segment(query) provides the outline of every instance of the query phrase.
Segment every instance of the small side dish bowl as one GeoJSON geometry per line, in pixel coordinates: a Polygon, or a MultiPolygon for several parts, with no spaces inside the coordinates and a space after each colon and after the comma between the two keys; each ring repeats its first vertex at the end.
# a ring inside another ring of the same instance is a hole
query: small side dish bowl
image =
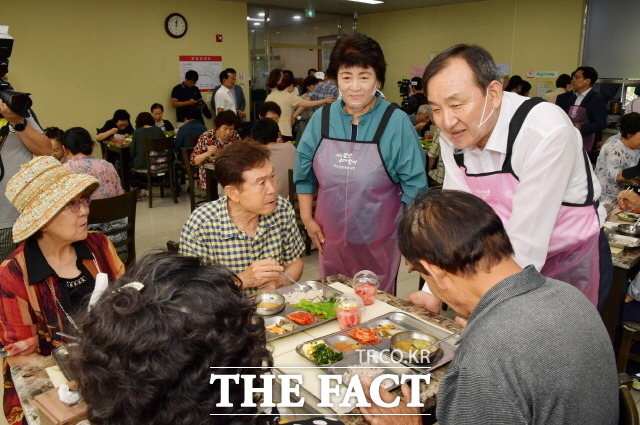
{"type": "Polygon", "coordinates": [[[616,231],[620,234],[633,237],[640,237],[640,226],[636,226],[629,224],[619,224],[616,231]]]}
{"type": "Polygon", "coordinates": [[[404,331],[394,334],[390,340],[392,353],[396,352],[401,355],[402,360],[408,361],[412,363],[428,363],[436,357],[440,349],[440,345],[432,346],[431,344],[439,340],[432,335],[418,331],[404,331]]]}
{"type": "Polygon", "coordinates": [[[268,316],[273,315],[282,311],[285,305],[285,299],[283,295],[275,292],[264,292],[258,294],[255,298],[254,303],[256,307],[256,314],[263,316],[268,316]]]}

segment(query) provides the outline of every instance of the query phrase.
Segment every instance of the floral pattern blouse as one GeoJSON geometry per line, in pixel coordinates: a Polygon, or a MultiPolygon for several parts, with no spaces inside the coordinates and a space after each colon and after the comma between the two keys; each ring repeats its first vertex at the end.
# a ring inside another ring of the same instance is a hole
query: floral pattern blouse
{"type": "Polygon", "coordinates": [[[625,146],[619,135],[611,137],[604,145],[599,155],[596,163],[595,172],[602,187],[602,191],[600,199],[600,203],[615,202],[618,194],[623,188],[616,180],[618,173],[624,169],[637,165],[640,158],[640,150],[631,149],[625,146]]]}
{"type": "Polygon", "coordinates": [[[112,164],[104,160],[90,156],[88,157],[74,157],[68,160],[63,166],[73,173],[80,174],[87,174],[95,177],[100,181],[100,185],[96,191],[91,196],[92,200],[99,199],[110,198],[124,193],[120,178],[112,164]]]}
{"type": "MultiPolygon", "coordinates": [[[[195,146],[190,158],[191,163],[195,166],[195,157],[207,151],[207,146],[215,146],[219,148],[231,143],[241,140],[240,135],[236,132],[225,142],[219,141],[215,136],[215,129],[213,130],[209,130],[201,134],[195,146]]],[[[214,154],[204,160],[199,167],[199,174],[198,185],[204,190],[206,190],[206,173],[204,165],[210,163],[214,163],[215,158],[214,154]]]]}

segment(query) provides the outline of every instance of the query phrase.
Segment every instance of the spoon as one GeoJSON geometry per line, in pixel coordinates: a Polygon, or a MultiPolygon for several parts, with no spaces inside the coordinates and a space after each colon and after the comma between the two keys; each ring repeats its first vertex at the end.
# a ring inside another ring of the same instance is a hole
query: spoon
{"type": "Polygon", "coordinates": [[[305,292],[309,291],[311,288],[310,286],[306,284],[302,284],[295,280],[284,272],[279,272],[280,274],[293,283],[297,284],[302,291],[305,292]]]}

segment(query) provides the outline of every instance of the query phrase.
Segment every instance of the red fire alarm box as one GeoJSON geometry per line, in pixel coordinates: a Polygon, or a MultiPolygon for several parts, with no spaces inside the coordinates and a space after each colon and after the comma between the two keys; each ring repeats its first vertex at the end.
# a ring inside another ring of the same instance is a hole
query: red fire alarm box
{"type": "Polygon", "coordinates": [[[216,42],[221,42],[223,41],[223,37],[222,34],[216,34],[216,42]]]}

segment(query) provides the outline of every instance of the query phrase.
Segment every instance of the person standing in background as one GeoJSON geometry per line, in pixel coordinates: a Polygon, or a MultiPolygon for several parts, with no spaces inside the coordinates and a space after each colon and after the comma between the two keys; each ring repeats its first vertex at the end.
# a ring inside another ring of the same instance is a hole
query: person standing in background
{"type": "MultiPolygon", "coordinates": [[[[230,92],[233,97],[236,109],[234,111],[238,117],[238,121],[243,121],[247,115],[244,111],[246,107],[246,102],[243,90],[240,86],[236,84],[237,77],[237,73],[235,69],[232,68],[228,68],[222,72],[227,72],[227,74],[231,85],[230,92]]],[[[221,86],[220,84],[214,88],[212,95],[211,101],[211,105],[214,111],[217,111],[215,96],[217,91],[221,86]]]]}
{"type": "Polygon", "coordinates": [[[571,90],[571,86],[572,78],[567,74],[561,74],[556,80],[555,84],[556,90],[546,93],[541,97],[545,100],[551,103],[556,103],[557,97],[558,95],[563,94],[571,90]]]}
{"type": "Polygon", "coordinates": [[[173,88],[171,94],[171,104],[176,110],[177,122],[182,122],[184,119],[182,109],[187,106],[194,106],[198,108],[198,116],[195,118],[204,125],[203,113],[208,118],[212,117],[210,110],[206,106],[199,89],[196,85],[199,77],[198,73],[194,70],[190,70],[185,73],[185,77],[184,81],[173,88]]]}
{"type": "Polygon", "coordinates": [[[555,103],[562,108],[570,117],[574,125],[581,132],[583,143],[583,147],[587,152],[600,147],[602,136],[602,131],[606,126],[607,115],[606,102],[603,96],[591,89],[598,79],[598,73],[594,68],[587,66],[580,66],[572,75],[572,83],[573,91],[558,95],[555,103]]]}

